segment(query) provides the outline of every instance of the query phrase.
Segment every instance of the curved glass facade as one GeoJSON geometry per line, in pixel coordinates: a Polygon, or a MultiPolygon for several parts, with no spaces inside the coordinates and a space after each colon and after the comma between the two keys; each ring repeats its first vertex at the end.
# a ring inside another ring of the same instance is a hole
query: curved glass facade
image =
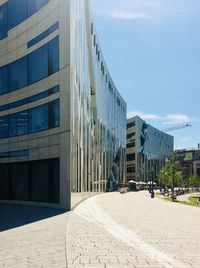
{"type": "Polygon", "coordinates": [[[11,63],[7,65],[0,67],[0,95],[6,94],[6,93],[14,91],[32,84],[53,74],[59,70],[59,37],[57,36],[46,44],[42,46],[26,56],[22,57],[11,63]]]}
{"type": "Polygon", "coordinates": [[[8,0],[7,2],[0,6],[0,40],[8,36],[8,31],[10,30],[19,24],[23,22],[39,10],[46,4],[50,1],[48,0],[8,0]]]}
{"type": "Polygon", "coordinates": [[[148,124],[138,116],[136,116],[127,120],[127,180],[143,181],[147,182],[153,179],[155,181],[159,173],[160,169],[164,166],[166,158],[170,157],[173,152],[174,140],[172,136],[159,130],[148,124]]]}
{"type": "Polygon", "coordinates": [[[114,84],[105,63],[90,11],[90,4],[88,0],[73,1],[69,0],[8,0],[7,2],[0,0],[0,40],[0,53],[0,170],[1,174],[0,183],[0,199],[8,199],[18,203],[37,202],[37,204],[44,203],[49,206],[69,209],[82,199],[94,193],[107,190],[111,191],[116,189],[118,183],[125,179],[126,115],[126,104],[114,84]],[[18,6],[11,19],[10,12],[15,9],[17,4],[18,6]]]}

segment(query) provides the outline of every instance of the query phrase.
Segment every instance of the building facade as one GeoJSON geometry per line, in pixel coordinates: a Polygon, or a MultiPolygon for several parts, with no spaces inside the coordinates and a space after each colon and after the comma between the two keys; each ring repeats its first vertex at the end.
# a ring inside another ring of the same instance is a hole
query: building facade
{"type": "Polygon", "coordinates": [[[89,0],[0,0],[0,199],[16,203],[41,205],[69,209],[77,202],[94,192],[100,192],[105,190],[108,179],[118,182],[125,178],[126,116],[126,104],[113,83],[103,57],[94,25],[89,0]]]}
{"type": "Polygon", "coordinates": [[[130,180],[147,182],[151,180],[155,180],[160,170],[164,165],[166,158],[170,157],[173,153],[173,136],[167,134],[159,130],[148,124],[138,116],[132,117],[134,118],[127,119],[127,157],[126,161],[127,173],[127,180],[130,180]]]}
{"type": "Polygon", "coordinates": [[[200,149],[180,149],[182,150],[177,150],[176,149],[175,154],[180,163],[182,172],[185,177],[189,177],[190,175],[199,176],[200,178],[200,149]]]}

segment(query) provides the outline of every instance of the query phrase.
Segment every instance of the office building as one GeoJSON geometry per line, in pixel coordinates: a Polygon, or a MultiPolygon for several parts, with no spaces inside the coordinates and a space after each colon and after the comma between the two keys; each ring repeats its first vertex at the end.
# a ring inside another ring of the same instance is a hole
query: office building
{"type": "Polygon", "coordinates": [[[159,130],[148,124],[138,116],[127,119],[127,159],[126,163],[127,169],[127,180],[133,180],[138,182],[140,181],[147,182],[151,180],[155,180],[160,170],[164,165],[166,158],[170,157],[173,153],[173,136],[167,134],[159,130]]]}
{"type": "Polygon", "coordinates": [[[176,149],[175,154],[180,163],[181,168],[184,177],[189,177],[190,175],[199,176],[200,178],[200,151],[199,146],[198,144],[198,149],[193,148],[187,149],[183,149],[177,150],[176,149]]]}
{"type": "Polygon", "coordinates": [[[76,203],[94,192],[101,192],[105,190],[108,178],[116,183],[125,178],[126,116],[126,104],[116,88],[106,66],[102,53],[90,9],[90,4],[88,0],[0,0],[0,200],[21,204],[34,204],[69,209],[76,203]]]}

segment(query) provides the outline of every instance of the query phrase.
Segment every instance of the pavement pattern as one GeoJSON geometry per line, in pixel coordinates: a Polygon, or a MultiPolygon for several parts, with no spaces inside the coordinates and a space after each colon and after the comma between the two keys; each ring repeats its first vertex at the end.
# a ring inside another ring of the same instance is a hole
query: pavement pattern
{"type": "Polygon", "coordinates": [[[70,230],[71,235],[67,246],[68,250],[67,255],[68,263],[70,268],[85,267],[104,267],[108,268],[127,267],[156,267],[184,267],[200,267],[200,234],[199,230],[200,224],[200,216],[198,208],[170,202],[156,198],[151,199],[148,192],[141,192],[131,193],[126,194],[112,193],[101,195],[97,197],[93,197],[83,202],[74,210],[70,230]]]}
{"type": "Polygon", "coordinates": [[[184,202],[188,201],[189,197],[194,196],[199,196],[199,195],[198,191],[197,194],[195,191],[194,193],[184,194],[186,195],[181,195],[177,196],[177,200],[182,201],[186,201],[184,202]]]}
{"type": "Polygon", "coordinates": [[[200,208],[188,206],[163,200],[157,198],[151,199],[148,192],[131,192],[124,194],[116,193],[107,193],[92,197],[82,202],[71,212],[55,215],[51,217],[14,228],[9,229],[0,233],[0,267],[35,267],[88,268],[126,268],[130,267],[137,268],[185,268],[189,267],[200,268],[200,233],[199,229],[200,225],[200,208]]]}

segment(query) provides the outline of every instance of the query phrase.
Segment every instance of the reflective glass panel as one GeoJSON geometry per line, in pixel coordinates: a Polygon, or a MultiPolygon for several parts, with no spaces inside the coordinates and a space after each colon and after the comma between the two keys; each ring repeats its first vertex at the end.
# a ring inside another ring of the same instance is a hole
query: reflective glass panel
{"type": "Polygon", "coordinates": [[[6,37],[7,37],[7,3],[0,6],[0,40],[6,37]]]}
{"type": "Polygon", "coordinates": [[[30,110],[29,111],[29,133],[39,132],[40,131],[48,129],[48,104],[45,104],[34,108],[30,110]]]}
{"type": "Polygon", "coordinates": [[[40,48],[28,55],[28,80],[29,84],[31,84],[40,80],[48,76],[48,43],[40,48]]]}
{"type": "Polygon", "coordinates": [[[40,9],[46,4],[47,4],[49,0],[28,0],[28,16],[30,16],[36,12],[40,9]]]}
{"type": "Polygon", "coordinates": [[[1,116],[0,119],[0,138],[7,138],[8,136],[8,117],[7,115],[5,116],[1,116]]]}
{"type": "Polygon", "coordinates": [[[17,89],[22,88],[26,86],[27,86],[27,58],[26,56],[8,65],[9,69],[9,76],[8,74],[9,80],[9,91],[13,91],[17,89]]]}
{"type": "Polygon", "coordinates": [[[56,30],[56,28],[57,30],[59,26],[59,22],[58,22],[53,25],[47,30],[43,32],[39,35],[37,36],[33,39],[28,42],[27,46],[30,47],[34,45],[39,42],[45,38],[50,34],[56,30]]]}
{"type": "Polygon", "coordinates": [[[4,94],[8,92],[8,81],[7,70],[7,66],[4,66],[0,68],[0,95],[4,94]]]}
{"type": "Polygon", "coordinates": [[[57,36],[56,38],[52,39],[49,43],[49,67],[48,65],[49,75],[50,75],[58,71],[59,69],[59,37],[57,36]]]}
{"type": "MultiPolygon", "coordinates": [[[[27,0],[9,0],[8,3],[8,28],[10,29],[14,27],[19,24],[25,20],[26,20],[27,16],[27,0]]],[[[31,1],[34,2],[35,2],[35,0],[31,1]]]]}
{"type": "Polygon", "coordinates": [[[49,103],[49,128],[54,128],[59,126],[59,101],[58,99],[49,103]]]}
{"type": "Polygon", "coordinates": [[[9,115],[9,137],[12,137],[22,135],[28,134],[28,111],[23,111],[21,112],[9,115]]]}

